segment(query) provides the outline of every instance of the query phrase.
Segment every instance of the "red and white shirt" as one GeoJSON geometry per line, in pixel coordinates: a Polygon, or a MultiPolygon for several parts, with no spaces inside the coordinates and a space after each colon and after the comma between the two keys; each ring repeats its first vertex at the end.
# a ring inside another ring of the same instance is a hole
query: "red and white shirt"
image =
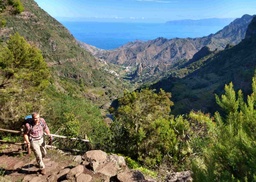
{"type": "Polygon", "coordinates": [[[44,131],[49,131],[49,129],[44,119],[42,118],[40,118],[39,123],[35,125],[34,123],[29,123],[29,122],[25,124],[25,134],[28,134],[30,138],[30,139],[34,140],[38,140],[42,138],[44,133],[44,131]]]}

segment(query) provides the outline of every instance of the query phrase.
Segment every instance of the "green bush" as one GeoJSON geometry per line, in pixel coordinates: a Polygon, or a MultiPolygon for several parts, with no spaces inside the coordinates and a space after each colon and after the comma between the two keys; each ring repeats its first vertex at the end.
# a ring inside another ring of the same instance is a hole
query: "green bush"
{"type": "MultiPolygon", "coordinates": [[[[158,93],[148,89],[144,89],[139,91],[135,91],[131,93],[126,93],[123,97],[118,100],[118,108],[112,111],[115,119],[111,127],[113,134],[113,148],[116,152],[121,153],[137,161],[143,165],[152,168],[156,168],[164,161],[169,164],[169,167],[177,169],[181,161],[189,155],[190,151],[189,147],[185,141],[186,132],[188,132],[189,128],[188,122],[181,116],[175,118],[175,117],[170,116],[170,107],[174,104],[170,99],[171,94],[166,93],[162,90],[158,93]]],[[[184,163],[183,167],[188,165],[184,163]]]]}
{"type": "MultiPolygon", "coordinates": [[[[49,125],[53,133],[55,133],[71,137],[86,138],[87,136],[90,141],[91,147],[95,149],[109,150],[110,130],[104,122],[99,109],[90,102],[84,99],[74,97],[54,92],[47,90],[49,101],[46,105],[46,112],[45,118],[49,121],[49,125]]],[[[66,148],[70,148],[70,146],[65,146],[66,148]]],[[[84,145],[80,147],[85,147],[84,145]]]]}
{"type": "Polygon", "coordinates": [[[256,79],[253,77],[252,90],[253,90],[252,94],[247,96],[247,100],[245,101],[241,90],[235,93],[232,82],[231,84],[225,86],[225,93],[220,97],[216,96],[217,103],[221,108],[223,112],[216,112],[213,120],[216,122],[215,131],[204,145],[201,145],[202,149],[201,148],[202,155],[197,157],[193,162],[193,172],[195,181],[255,181],[256,177],[256,135],[255,131],[256,125],[256,112],[255,108],[256,102],[256,79]]]}
{"type": "Polygon", "coordinates": [[[8,0],[8,4],[13,6],[14,10],[13,13],[15,14],[19,14],[24,11],[24,7],[20,0],[8,0]]]}
{"type": "Polygon", "coordinates": [[[1,28],[4,28],[6,25],[7,21],[5,19],[1,19],[1,28]]]}
{"type": "Polygon", "coordinates": [[[140,171],[144,174],[152,177],[157,177],[157,172],[153,171],[150,170],[141,166],[140,165],[139,163],[133,160],[129,157],[127,157],[125,158],[127,166],[131,169],[135,170],[139,170],[140,171]]]}

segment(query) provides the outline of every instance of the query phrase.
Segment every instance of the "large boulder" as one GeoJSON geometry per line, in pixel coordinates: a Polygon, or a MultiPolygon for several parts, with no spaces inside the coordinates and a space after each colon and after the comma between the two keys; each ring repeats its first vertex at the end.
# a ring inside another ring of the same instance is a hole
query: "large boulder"
{"type": "Polygon", "coordinates": [[[128,168],[125,161],[125,157],[119,156],[115,154],[108,155],[108,154],[100,150],[92,150],[87,152],[83,155],[83,160],[85,161],[81,162],[84,164],[86,168],[93,171],[94,172],[90,174],[92,177],[92,179],[102,180],[111,179],[116,179],[117,181],[124,182],[130,182],[145,181],[145,176],[144,178],[143,174],[138,171],[133,171],[128,168]]]}
{"type": "Polygon", "coordinates": [[[108,156],[107,153],[104,152],[100,150],[93,150],[86,152],[84,155],[83,159],[85,160],[84,164],[85,164],[89,163],[88,164],[90,165],[86,167],[91,167],[93,171],[97,171],[97,170],[99,166],[104,164],[106,161],[108,156]]]}

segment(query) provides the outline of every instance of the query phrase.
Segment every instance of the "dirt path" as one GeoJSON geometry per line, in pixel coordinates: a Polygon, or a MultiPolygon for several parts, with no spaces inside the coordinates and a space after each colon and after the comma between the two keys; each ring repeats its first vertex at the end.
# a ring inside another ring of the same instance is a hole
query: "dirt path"
{"type": "Polygon", "coordinates": [[[4,181],[18,182],[22,181],[25,182],[29,181],[30,182],[56,181],[61,175],[61,171],[68,167],[72,167],[77,164],[73,161],[71,156],[64,155],[59,153],[55,150],[48,150],[48,153],[44,159],[43,159],[46,166],[46,175],[41,175],[38,170],[36,166],[36,162],[33,152],[31,155],[27,155],[24,151],[22,151],[20,145],[6,144],[0,144],[0,182],[4,181]]]}

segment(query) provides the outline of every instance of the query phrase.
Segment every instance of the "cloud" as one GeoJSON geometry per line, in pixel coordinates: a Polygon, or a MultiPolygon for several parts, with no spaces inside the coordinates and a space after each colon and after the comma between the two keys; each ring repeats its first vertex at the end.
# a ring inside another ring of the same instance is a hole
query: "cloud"
{"type": "Polygon", "coordinates": [[[130,20],[144,20],[146,18],[144,17],[129,17],[130,20]]]}
{"type": "Polygon", "coordinates": [[[139,2],[148,2],[161,3],[167,3],[165,4],[169,3],[172,3],[177,1],[163,0],[136,0],[139,2]]]}
{"type": "Polygon", "coordinates": [[[124,17],[115,16],[114,19],[124,19],[124,17]]]}

